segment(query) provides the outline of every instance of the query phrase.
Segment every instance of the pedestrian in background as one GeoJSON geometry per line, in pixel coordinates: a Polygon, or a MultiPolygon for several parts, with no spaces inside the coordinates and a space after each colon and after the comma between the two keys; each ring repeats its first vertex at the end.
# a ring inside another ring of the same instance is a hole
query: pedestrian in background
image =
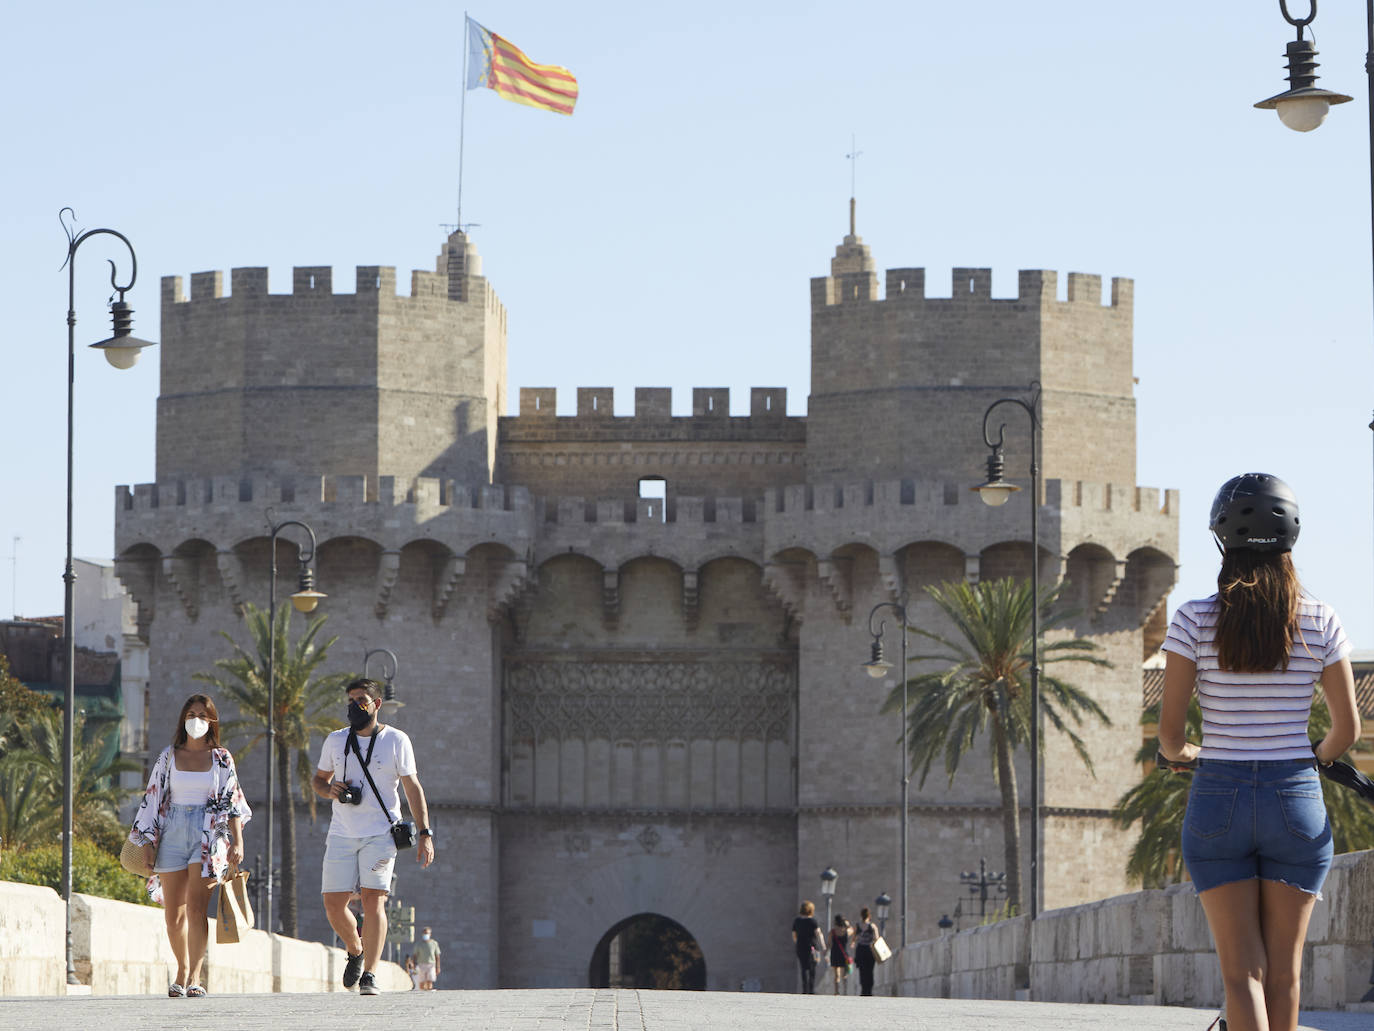
{"type": "Polygon", "coordinates": [[[407,973],[411,980],[412,986],[412,990],[417,990],[419,986],[418,971],[413,954],[407,954],[405,958],[405,968],[407,973]]]}
{"type": "Polygon", "coordinates": [[[868,907],[863,907],[860,912],[860,922],[858,926],[853,953],[855,964],[859,968],[861,996],[873,996],[874,970],[876,959],[872,947],[880,932],[877,926],[873,922],[868,907]]]}
{"type": "Polygon", "coordinates": [[[805,900],[801,903],[799,916],[794,919],[792,934],[795,950],[801,973],[801,994],[814,994],[814,982],[819,950],[823,947],[824,941],[819,925],[814,918],[815,906],[811,901],[805,900]]]}
{"type": "Polygon", "coordinates": [[[251,818],[251,811],[241,791],[231,753],[219,745],[219,724],[216,706],[208,696],[194,693],[181,707],[172,744],[163,750],[156,761],[129,836],[131,842],[142,845],[154,873],[148,883],[149,896],[163,904],[168,940],[177,962],[177,978],[168,988],[169,997],[202,997],[207,993],[200,981],[208,940],[207,908],[212,889],[231,869],[237,867],[244,857],[243,827],[251,818]]]}
{"type": "Polygon", "coordinates": [[[1268,474],[1248,473],[1226,481],[1212,503],[1209,526],[1223,555],[1216,594],[1179,606],[1162,647],[1166,654],[1165,685],[1158,730],[1160,752],[1177,773],[1196,760],[1182,831],[1182,855],[1213,934],[1224,984],[1226,1021],[1230,1031],[1291,1031],[1297,1027],[1303,947],[1309,920],[1333,858],[1331,831],[1316,763],[1331,764],[1357,740],[1361,731],[1347,637],[1334,610],[1303,592],[1289,554],[1299,534],[1298,501],[1286,483],[1268,474]],[[1315,682],[1320,681],[1331,716],[1331,730],[1314,746],[1307,735],[1315,682]],[[1187,711],[1196,689],[1204,718],[1201,745],[1185,741],[1187,711]]]}
{"type": "Polygon", "coordinates": [[[434,990],[436,981],[440,971],[440,962],[441,950],[438,942],[433,939],[431,928],[427,926],[422,929],[421,940],[414,945],[413,955],[417,970],[418,986],[420,990],[434,990]]]}
{"type": "Polygon", "coordinates": [[[850,951],[853,932],[852,926],[842,915],[837,914],[829,934],[829,961],[834,977],[834,994],[848,994],[841,988],[847,988],[846,982],[851,961],[850,951]]]}

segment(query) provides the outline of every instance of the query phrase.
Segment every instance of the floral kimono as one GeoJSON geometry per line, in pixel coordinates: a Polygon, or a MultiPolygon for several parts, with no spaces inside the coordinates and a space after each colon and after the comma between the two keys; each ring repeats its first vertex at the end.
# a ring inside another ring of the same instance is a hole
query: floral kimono
{"type": "MultiPolygon", "coordinates": [[[[206,802],[206,815],[202,838],[202,877],[222,880],[228,866],[227,853],[232,839],[229,824],[231,818],[238,817],[245,826],[251,818],[251,811],[240,788],[233,759],[228,749],[217,747],[211,750],[212,790],[206,802]]],[[[174,750],[169,746],[163,750],[155,764],[142,802],[135,816],[128,840],[136,844],[158,844],[171,803],[170,777],[174,750]]],[[[152,901],[162,902],[160,878],[155,874],[148,881],[147,890],[152,901]]]]}

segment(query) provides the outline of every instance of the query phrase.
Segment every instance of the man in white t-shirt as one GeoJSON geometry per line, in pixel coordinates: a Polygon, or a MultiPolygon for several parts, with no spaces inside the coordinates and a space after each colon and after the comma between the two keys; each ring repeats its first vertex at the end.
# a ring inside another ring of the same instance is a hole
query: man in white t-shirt
{"type": "Polygon", "coordinates": [[[411,742],[406,733],[378,722],[383,689],[376,681],[359,678],[348,685],[350,727],[327,735],[312,783],[316,795],[333,802],[322,872],[322,896],[329,921],[349,955],[343,974],[343,986],[351,990],[356,983],[362,996],[379,994],[374,975],[388,930],[384,904],[389,893],[397,850],[390,829],[401,817],[399,786],[404,786],[408,806],[418,828],[416,851],[419,864],[428,868],[435,855],[424,792],[418,779],[411,742]],[[364,916],[361,936],[347,907],[350,896],[356,891],[361,895],[364,916]],[[363,771],[364,762],[377,790],[375,794],[363,771]]]}

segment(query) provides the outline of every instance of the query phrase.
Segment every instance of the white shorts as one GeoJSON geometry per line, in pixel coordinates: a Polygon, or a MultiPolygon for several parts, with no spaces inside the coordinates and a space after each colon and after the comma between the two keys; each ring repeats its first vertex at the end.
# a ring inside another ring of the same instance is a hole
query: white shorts
{"type": "Polygon", "coordinates": [[[322,872],[321,893],[354,892],[362,887],[389,892],[397,850],[390,831],[364,839],[333,836],[327,838],[322,872]]]}
{"type": "Polygon", "coordinates": [[[436,973],[435,964],[419,964],[417,968],[417,978],[420,983],[432,983],[436,978],[436,973]]]}

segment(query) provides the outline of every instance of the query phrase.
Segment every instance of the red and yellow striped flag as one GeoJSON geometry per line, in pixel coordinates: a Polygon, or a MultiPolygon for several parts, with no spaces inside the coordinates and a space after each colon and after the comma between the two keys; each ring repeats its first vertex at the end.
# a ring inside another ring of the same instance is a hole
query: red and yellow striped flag
{"type": "Polygon", "coordinates": [[[488,87],[504,98],[522,104],[571,116],[578,96],[577,80],[567,69],[559,66],[537,64],[529,60],[523,52],[507,40],[468,18],[469,67],[466,88],[488,87]]]}

